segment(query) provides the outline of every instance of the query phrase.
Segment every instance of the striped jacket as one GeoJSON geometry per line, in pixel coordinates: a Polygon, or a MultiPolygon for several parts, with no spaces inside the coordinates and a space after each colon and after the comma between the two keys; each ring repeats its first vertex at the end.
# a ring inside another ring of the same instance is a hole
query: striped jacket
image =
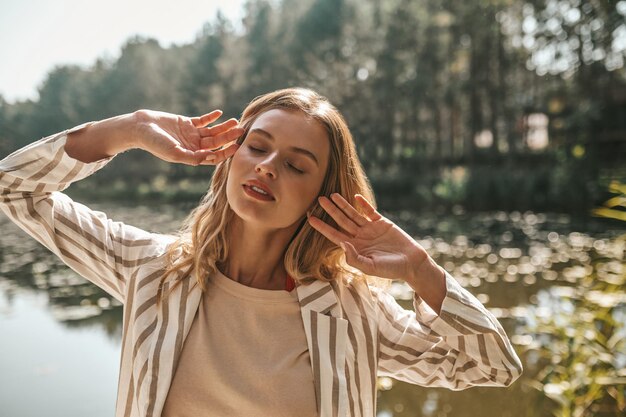
{"type": "MultiPolygon", "coordinates": [[[[201,299],[201,290],[189,276],[157,309],[156,299],[157,287],[166,265],[164,253],[174,237],[151,233],[110,219],[104,214],[73,201],[61,192],[71,183],[86,177],[106,165],[111,158],[87,164],[70,157],[63,151],[67,133],[82,126],[44,138],[13,153],[0,162],[1,209],[21,228],[48,248],[79,274],[103,289],[123,304],[123,335],[115,417],[155,417],[160,416],[183,346],[201,299]]],[[[505,333],[495,317],[475,298],[446,273],[447,292],[440,314],[436,315],[416,294],[413,298],[415,312],[403,309],[390,295],[363,282],[313,282],[296,288],[311,359],[319,415],[323,417],[350,416],[376,416],[376,376],[388,376],[414,384],[458,390],[477,385],[508,386],[521,374],[522,366],[505,333]]]]}

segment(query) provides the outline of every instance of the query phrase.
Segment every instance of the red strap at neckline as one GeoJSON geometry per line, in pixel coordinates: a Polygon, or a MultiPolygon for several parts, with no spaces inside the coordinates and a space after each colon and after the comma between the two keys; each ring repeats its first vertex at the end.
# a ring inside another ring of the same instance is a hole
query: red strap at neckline
{"type": "Polygon", "coordinates": [[[289,292],[291,292],[295,287],[295,282],[288,274],[286,279],[285,286],[285,290],[289,292]]]}

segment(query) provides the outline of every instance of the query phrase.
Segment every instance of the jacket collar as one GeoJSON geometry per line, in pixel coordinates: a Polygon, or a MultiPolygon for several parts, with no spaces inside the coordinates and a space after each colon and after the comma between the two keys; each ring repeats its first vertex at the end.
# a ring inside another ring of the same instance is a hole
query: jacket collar
{"type": "Polygon", "coordinates": [[[336,295],[334,283],[318,280],[310,280],[299,284],[296,288],[301,310],[307,312],[311,311],[334,317],[342,317],[341,310],[338,301],[338,293],[336,295]]]}

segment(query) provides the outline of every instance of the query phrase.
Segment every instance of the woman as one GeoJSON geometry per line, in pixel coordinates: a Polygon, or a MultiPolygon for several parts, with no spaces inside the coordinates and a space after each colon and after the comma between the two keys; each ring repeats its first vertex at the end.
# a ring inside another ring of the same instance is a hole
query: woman
{"type": "Polygon", "coordinates": [[[326,99],[307,89],[285,89],[259,97],[245,108],[239,127],[235,119],[208,128],[221,114],[216,111],[195,119],[146,110],[91,123],[45,138],[13,153],[0,163],[3,211],[22,228],[57,254],[65,263],[124,303],[122,352],[116,416],[278,415],[374,416],[376,411],[376,377],[384,375],[419,385],[464,389],[475,385],[508,386],[521,374],[522,366],[499,322],[428,255],[415,240],[375,210],[372,192],[357,157],[352,137],[341,115],[326,99]],[[189,217],[178,237],[153,234],[111,220],[57,192],[103,167],[119,152],[139,147],[166,161],[195,165],[217,164],[208,193],[189,217]],[[404,279],[414,291],[414,312],[403,309],[376,282],[381,280],[404,279]]]}

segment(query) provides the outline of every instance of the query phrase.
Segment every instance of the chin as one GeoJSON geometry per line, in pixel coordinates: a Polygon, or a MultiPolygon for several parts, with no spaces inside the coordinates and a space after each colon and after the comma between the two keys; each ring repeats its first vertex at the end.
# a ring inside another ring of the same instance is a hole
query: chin
{"type": "Polygon", "coordinates": [[[277,210],[265,211],[265,212],[258,210],[239,210],[233,209],[236,216],[244,223],[248,225],[264,229],[273,230],[296,228],[302,223],[306,216],[302,216],[299,218],[292,220],[280,215],[277,210]]]}
{"type": "Polygon", "coordinates": [[[295,213],[286,214],[281,212],[275,201],[269,204],[262,202],[257,202],[244,195],[239,195],[233,188],[228,188],[226,193],[229,206],[236,216],[244,222],[253,225],[269,229],[284,229],[292,227],[297,227],[302,221],[306,219],[306,213],[305,211],[296,216],[295,213]]]}

